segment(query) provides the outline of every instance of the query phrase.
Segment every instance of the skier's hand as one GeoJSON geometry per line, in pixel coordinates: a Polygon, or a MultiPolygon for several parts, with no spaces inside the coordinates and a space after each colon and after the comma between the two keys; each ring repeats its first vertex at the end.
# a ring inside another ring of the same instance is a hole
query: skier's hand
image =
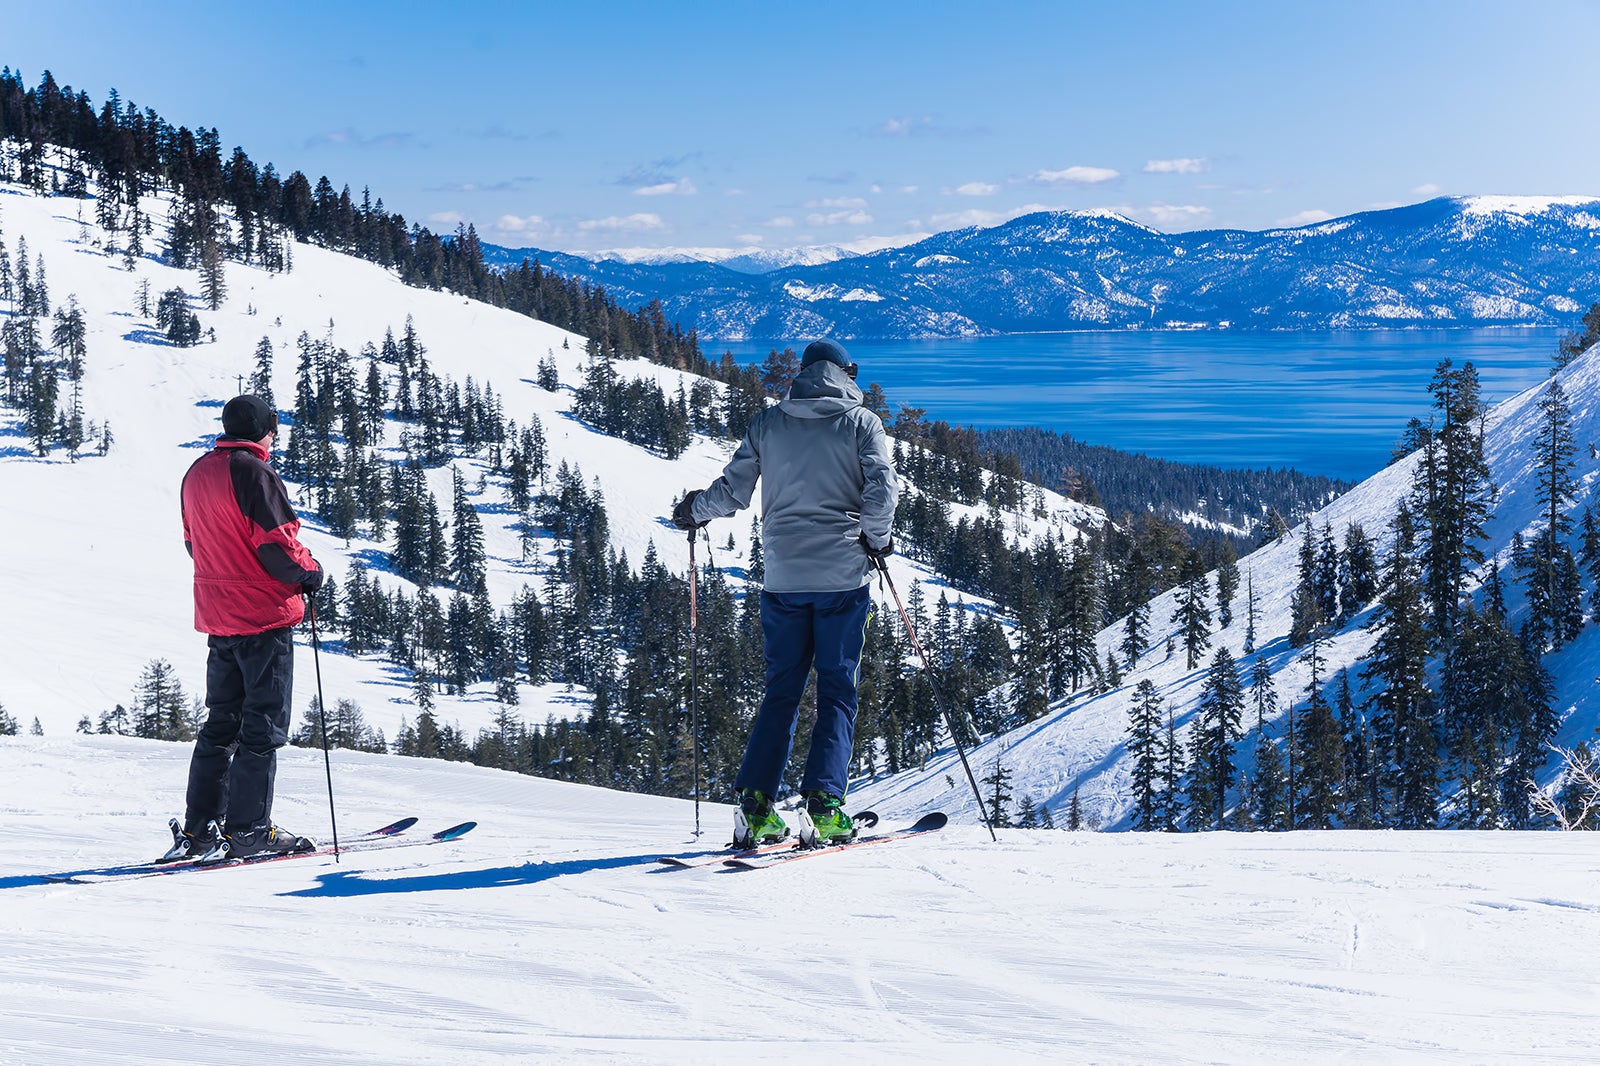
{"type": "Polygon", "coordinates": [[[301,590],[304,595],[313,595],[318,591],[324,582],[325,574],[321,568],[311,572],[311,576],[301,583],[301,590]]]}
{"type": "Polygon", "coordinates": [[[696,522],[693,517],[692,508],[694,502],[703,491],[697,489],[689,492],[675,507],[672,516],[672,522],[677,528],[687,531],[705,526],[707,522],[696,522]]]}
{"type": "Polygon", "coordinates": [[[880,564],[895,552],[892,537],[881,547],[875,548],[871,545],[864,530],[859,536],[858,540],[866,554],[876,562],[880,564]]]}

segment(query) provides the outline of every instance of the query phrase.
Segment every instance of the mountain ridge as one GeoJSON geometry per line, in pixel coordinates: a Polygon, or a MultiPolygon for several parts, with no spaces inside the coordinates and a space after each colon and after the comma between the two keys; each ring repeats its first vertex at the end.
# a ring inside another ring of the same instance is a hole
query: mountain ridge
{"type": "Polygon", "coordinates": [[[995,226],[944,231],[907,245],[811,264],[792,264],[756,275],[706,261],[663,263],[600,261],[569,253],[523,250],[628,302],[660,300],[666,313],[709,339],[724,341],[826,335],[847,339],[908,339],[1077,330],[1168,329],[1330,329],[1565,324],[1600,288],[1600,199],[1582,196],[1440,197],[1404,206],[1365,211],[1298,227],[1261,230],[1212,229],[1166,234],[1110,211],[1034,212],[995,226]]]}

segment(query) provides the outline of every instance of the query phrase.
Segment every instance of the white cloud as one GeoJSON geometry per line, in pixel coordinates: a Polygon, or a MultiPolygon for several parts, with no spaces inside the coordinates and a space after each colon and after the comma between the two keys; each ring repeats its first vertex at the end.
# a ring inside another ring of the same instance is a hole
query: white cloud
{"type": "Polygon", "coordinates": [[[838,197],[810,201],[803,204],[806,209],[814,210],[819,209],[853,209],[864,208],[868,205],[866,200],[858,197],[838,197]]]}
{"type": "Polygon", "coordinates": [[[636,213],[628,216],[610,216],[600,219],[583,220],[578,223],[578,229],[584,231],[634,231],[659,230],[664,228],[664,224],[659,216],[653,213],[636,213]]]}
{"type": "Polygon", "coordinates": [[[1209,169],[1209,159],[1202,158],[1182,158],[1147,161],[1143,168],[1144,173],[1163,173],[1192,174],[1203,173],[1209,169]]]}
{"type": "Polygon", "coordinates": [[[1209,221],[1212,213],[1210,208],[1197,205],[1177,205],[1158,203],[1137,207],[1116,207],[1111,209],[1128,217],[1162,229],[1175,230],[1199,228],[1209,221]]]}
{"type": "Polygon", "coordinates": [[[1112,180],[1121,175],[1115,169],[1075,165],[1059,170],[1038,170],[1028,179],[1036,183],[1052,185],[1066,183],[1087,184],[1096,184],[1112,180]]]}
{"type": "Polygon", "coordinates": [[[1000,186],[988,183],[974,181],[963,184],[955,189],[956,195],[971,196],[990,196],[999,191],[1000,186]]]}
{"type": "Polygon", "coordinates": [[[1441,187],[1434,183],[1425,183],[1413,188],[1412,192],[1418,195],[1426,196],[1430,197],[1435,196],[1441,191],[1441,187]]]}
{"type": "Polygon", "coordinates": [[[777,216],[767,221],[765,225],[772,228],[791,228],[795,226],[796,222],[794,218],[790,216],[777,216]]]}
{"type": "Polygon", "coordinates": [[[1328,212],[1320,209],[1308,209],[1277,221],[1276,225],[1280,227],[1291,228],[1310,225],[1330,220],[1335,216],[1328,212]]]}
{"type": "Polygon", "coordinates": [[[427,221],[433,226],[454,228],[457,224],[466,221],[466,217],[461,213],[453,211],[446,211],[433,214],[428,216],[427,221]]]}
{"type": "Polygon", "coordinates": [[[545,222],[543,217],[538,215],[520,216],[507,214],[501,216],[496,223],[496,228],[503,233],[513,233],[520,234],[544,230],[545,222]]]}
{"type": "Polygon", "coordinates": [[[690,180],[686,178],[679,179],[640,187],[633,190],[634,195],[647,196],[670,195],[681,195],[686,196],[695,195],[698,190],[690,180]]]}
{"type": "Polygon", "coordinates": [[[807,224],[813,226],[852,225],[863,225],[873,222],[872,216],[861,210],[841,210],[825,214],[815,213],[807,216],[807,224]]]}
{"type": "Polygon", "coordinates": [[[1000,212],[978,209],[969,209],[961,212],[937,213],[932,216],[931,221],[936,230],[941,230],[993,226],[1013,216],[1000,212]]]}
{"type": "Polygon", "coordinates": [[[869,192],[875,195],[881,194],[882,188],[880,184],[874,183],[869,186],[869,192]]]}
{"type": "Polygon", "coordinates": [[[748,245],[758,245],[763,244],[766,238],[763,234],[739,234],[736,239],[741,243],[748,245]]]}
{"type": "Polygon", "coordinates": [[[919,190],[919,186],[912,184],[900,186],[897,192],[903,195],[913,195],[917,194],[919,190]]]}
{"type": "Polygon", "coordinates": [[[907,136],[920,125],[925,125],[932,120],[925,118],[921,119],[902,117],[895,117],[887,120],[874,129],[875,133],[884,136],[898,137],[907,136]]]}

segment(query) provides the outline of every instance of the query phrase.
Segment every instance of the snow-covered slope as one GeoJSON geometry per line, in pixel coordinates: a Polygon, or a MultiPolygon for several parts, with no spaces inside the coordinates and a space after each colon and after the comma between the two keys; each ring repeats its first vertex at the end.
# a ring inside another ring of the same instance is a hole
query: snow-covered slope
{"type": "MultiPolygon", "coordinates": [[[[1485,833],[1086,834],[1003,831],[998,845],[971,824],[927,840],[862,849],[758,873],[658,869],[654,857],[718,843],[728,808],[703,809],[709,834],[694,844],[690,804],[528,778],[460,764],[336,753],[333,778],[345,835],[412,812],[432,827],[474,817],[481,827],[458,845],[95,885],[44,885],[43,876],[125,862],[160,845],[161,820],[182,803],[185,746],[120,738],[0,738],[0,1063],[122,1066],[132,1063],[801,1063],[1592,1062],[1595,1007],[1592,946],[1600,936],[1593,851],[1584,835],[1485,833]]],[[[320,753],[286,750],[277,786],[283,823],[306,833],[327,830],[320,753]]]]}
{"type": "MultiPolygon", "coordinates": [[[[251,372],[255,347],[266,336],[276,348],[274,394],[286,409],[294,392],[298,338],[303,332],[355,354],[411,318],[436,374],[493,385],[507,418],[525,427],[537,414],[548,438],[552,472],[566,461],[603,491],[612,543],[637,568],[653,543],[664,566],[682,575],[688,567],[685,539],[663,519],[683,491],[715,479],[734,443],[701,438],[676,462],[591,430],[571,416],[572,392],[586,364],[585,339],[526,317],[451,294],[408,287],[374,264],[303,244],[294,248],[294,270],[282,275],[229,263],[227,300],[215,313],[194,305],[214,339],[188,349],[172,347],[137,311],[136,290],[147,282],[152,300],[174,285],[198,293],[198,276],[144,257],[130,270],[95,246],[94,203],[36,196],[0,185],[0,233],[14,258],[25,238],[30,262],[43,259],[54,308],[75,296],[88,321],[85,416],[111,425],[115,443],[108,456],[32,458],[15,411],[0,409],[0,582],[6,593],[0,617],[0,703],[26,728],[36,716],[50,736],[128,700],[141,670],[155,657],[172,662],[187,693],[198,695],[203,685],[204,641],[191,627],[191,565],[182,545],[178,492],[182,474],[219,429],[220,406],[251,372]],[[557,363],[563,388],[552,394],[533,384],[537,362],[547,356],[557,363]]],[[[476,491],[485,462],[458,462],[485,529],[491,597],[503,608],[525,583],[544,595],[543,567],[554,548],[549,540],[525,563],[501,478],[476,491]]],[[[407,680],[383,659],[324,655],[321,662],[328,701],[353,697],[373,724],[392,739],[402,718],[415,718],[407,680]]],[[[441,698],[436,714],[472,736],[497,713],[491,685],[441,698]]],[[[585,693],[523,685],[518,713],[530,723],[583,712],[585,693]]],[[[309,522],[304,539],[342,585],[351,560],[384,548],[361,538],[347,544],[309,522]]],[[[1062,537],[1104,515],[1049,493],[1049,518],[1016,520],[1024,538],[1049,527],[1062,537]]],[[[729,568],[747,564],[750,515],[715,525],[716,564],[729,568]]],[[[670,395],[693,377],[642,361],[617,363],[620,377],[657,379],[670,395]]],[[[314,693],[309,647],[301,635],[296,720],[314,693]]],[[[448,467],[429,472],[432,491],[448,511],[452,476],[448,467]]],[[[168,204],[150,197],[145,205],[160,244],[168,204]]],[[[903,588],[927,573],[897,557],[894,574],[903,588]]],[[[398,435],[391,425],[388,441],[394,459],[398,435]]]]}
{"type": "MultiPolygon", "coordinates": [[[[1246,627],[1244,583],[1234,601],[1234,622],[1213,635],[1198,670],[1187,671],[1179,626],[1171,620],[1176,604],[1176,589],[1156,598],[1151,605],[1150,649],[1113,692],[1064,700],[1041,719],[984,743],[970,755],[980,777],[998,761],[1014,772],[1013,793],[1057,809],[1068,802],[1075,788],[1095,824],[1125,827],[1131,796],[1125,744],[1133,688],[1143,679],[1151,679],[1176,717],[1181,739],[1196,707],[1211,656],[1224,644],[1239,662],[1241,675],[1248,680],[1257,655],[1269,660],[1281,707],[1303,700],[1310,673],[1303,652],[1288,647],[1292,598],[1297,582],[1302,526],[1238,562],[1241,576],[1253,582],[1259,601],[1256,655],[1244,654],[1246,627]],[[1166,657],[1168,635],[1175,638],[1177,653],[1166,657]]],[[[1510,582],[1512,537],[1543,526],[1538,516],[1535,450],[1542,384],[1494,406],[1486,421],[1485,451],[1500,498],[1483,549],[1510,582]]],[[[1577,640],[1544,659],[1556,682],[1553,705],[1564,721],[1557,743],[1565,747],[1593,738],[1600,717],[1600,625],[1589,624],[1577,640]]],[[[1409,495],[1418,453],[1379,472],[1308,519],[1319,529],[1330,524],[1340,541],[1348,524],[1358,524],[1377,541],[1380,559],[1388,556],[1389,525],[1398,502],[1409,495]]],[[[1597,345],[1558,374],[1571,408],[1578,507],[1597,501],[1600,482],[1600,349],[1597,345]]],[[[862,803],[883,808],[962,810],[976,817],[973,798],[952,750],[929,762],[925,770],[870,784],[856,792],[862,803]]],[[[1324,645],[1325,680],[1357,662],[1371,648],[1370,607],[1324,645]]],[[[1098,637],[1100,661],[1115,651],[1123,636],[1120,619],[1098,637]]],[[[1517,597],[1511,599],[1511,622],[1520,625],[1517,597]]],[[[1362,700],[1360,678],[1351,671],[1358,704],[1362,700]]],[[[1281,738],[1285,730],[1280,720],[1273,732],[1281,738]]],[[[1207,579],[1214,593],[1215,573],[1207,579]]]]}

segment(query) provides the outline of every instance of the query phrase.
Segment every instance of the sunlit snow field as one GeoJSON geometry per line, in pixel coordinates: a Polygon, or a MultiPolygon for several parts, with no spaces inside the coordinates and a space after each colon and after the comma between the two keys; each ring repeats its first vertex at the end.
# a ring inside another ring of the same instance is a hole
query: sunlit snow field
{"type": "MultiPolygon", "coordinates": [[[[754,872],[659,867],[658,854],[694,850],[692,804],[544,781],[462,765],[335,752],[334,785],[345,835],[413,813],[432,829],[470,818],[482,826],[459,844],[103,884],[46,884],[41,876],[119,863],[161,850],[165,816],[180,809],[188,748],[127,738],[0,739],[0,1063],[319,1062],[336,1063],[615,1062],[1593,1062],[1600,989],[1592,948],[1600,939],[1600,839],[1591,834],[1491,833],[1104,834],[1004,830],[997,845],[977,825],[955,825],[938,836],[754,872]]],[[[322,754],[286,749],[279,780],[278,819],[298,832],[327,833],[322,754]]],[[[729,809],[704,806],[705,844],[724,840],[729,809]]]]}

